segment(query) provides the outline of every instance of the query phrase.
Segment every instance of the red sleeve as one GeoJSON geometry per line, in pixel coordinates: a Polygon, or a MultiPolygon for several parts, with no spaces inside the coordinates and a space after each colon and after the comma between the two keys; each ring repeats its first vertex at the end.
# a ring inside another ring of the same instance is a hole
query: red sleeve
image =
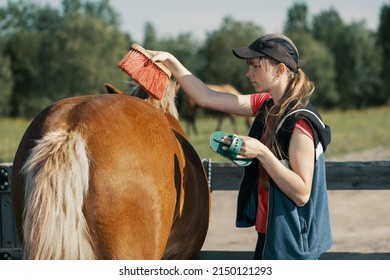
{"type": "Polygon", "coordinates": [[[310,126],[306,120],[302,119],[299,119],[295,124],[294,129],[298,129],[300,130],[308,136],[314,141],[314,137],[313,132],[310,126]]]}
{"type": "Polygon", "coordinates": [[[265,101],[266,101],[271,97],[269,93],[256,93],[251,95],[251,105],[253,113],[253,115],[255,115],[260,107],[263,105],[265,101]]]}

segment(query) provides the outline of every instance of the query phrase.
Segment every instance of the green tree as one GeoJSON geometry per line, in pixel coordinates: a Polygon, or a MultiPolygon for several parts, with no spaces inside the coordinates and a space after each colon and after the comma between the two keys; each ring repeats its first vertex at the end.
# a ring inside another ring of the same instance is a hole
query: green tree
{"type": "Polygon", "coordinates": [[[199,55],[199,51],[201,47],[201,43],[195,39],[192,33],[182,33],[175,37],[170,37],[159,40],[159,48],[174,53],[177,58],[193,72],[198,75],[201,69],[203,58],[199,55]]]}
{"type": "Polygon", "coordinates": [[[304,3],[295,3],[292,7],[288,9],[287,14],[287,20],[284,27],[284,33],[289,34],[297,32],[309,32],[308,13],[308,6],[304,3]]]}
{"type": "Polygon", "coordinates": [[[335,80],[335,73],[334,60],[332,55],[328,48],[322,43],[314,39],[310,33],[304,32],[296,32],[289,35],[296,45],[299,51],[300,57],[300,65],[302,69],[308,77],[308,78],[314,82],[315,86],[315,90],[311,98],[311,102],[317,107],[330,108],[337,105],[339,97],[336,91],[335,80]]]}
{"type": "Polygon", "coordinates": [[[313,16],[312,24],[312,28],[311,32],[314,38],[322,42],[327,45],[330,50],[332,51],[337,49],[337,45],[339,40],[340,34],[344,27],[344,23],[341,18],[338,12],[333,8],[323,11],[318,14],[313,16]]]}
{"type": "Polygon", "coordinates": [[[126,37],[110,25],[100,20],[83,15],[76,17],[66,18],[62,29],[57,32],[57,39],[61,46],[62,51],[57,59],[60,62],[58,71],[54,74],[62,79],[62,94],[58,97],[62,98],[66,96],[84,94],[94,92],[106,81],[119,74],[116,64],[128,49],[128,41],[126,37]]]}
{"type": "Polygon", "coordinates": [[[299,50],[300,58],[300,65],[303,70],[310,80],[312,80],[315,84],[316,89],[311,99],[312,103],[319,107],[329,108],[335,106],[338,101],[338,96],[335,84],[335,71],[333,55],[328,47],[311,34],[316,33],[311,31],[312,27],[310,26],[308,16],[308,8],[306,4],[300,3],[296,3],[287,12],[287,20],[284,27],[284,31],[294,42],[299,50]]]}
{"type": "Polygon", "coordinates": [[[145,30],[145,34],[143,42],[143,46],[147,49],[158,49],[159,45],[159,40],[157,34],[157,32],[155,28],[151,22],[146,22],[144,30],[145,30]]]}
{"type": "Polygon", "coordinates": [[[341,108],[363,108],[368,106],[377,105],[382,102],[377,98],[380,91],[380,55],[378,55],[378,50],[375,44],[375,34],[366,28],[364,22],[356,22],[346,26],[342,31],[340,38],[339,36],[338,47],[334,51],[335,55],[337,76],[336,78],[338,91],[340,92],[341,108]]]}
{"type": "Polygon", "coordinates": [[[10,103],[12,115],[32,116],[49,104],[59,99],[74,95],[104,92],[103,82],[120,83],[124,85],[126,75],[115,66],[127,51],[130,38],[127,34],[120,32],[117,22],[119,20],[107,1],[103,0],[96,3],[73,0],[64,0],[63,12],[53,9],[48,6],[39,6],[23,0],[16,2],[9,2],[7,6],[0,9],[0,34],[5,40],[3,56],[9,58],[13,81],[12,95],[10,103]]]}
{"type": "Polygon", "coordinates": [[[0,34],[6,38],[7,38],[16,32],[22,30],[26,31],[30,30],[34,28],[34,24],[33,24],[38,7],[33,3],[27,0],[16,0],[14,1],[8,1],[6,6],[0,7],[0,34]]]}
{"type": "Polygon", "coordinates": [[[225,17],[221,26],[219,29],[208,34],[203,47],[200,51],[200,56],[203,60],[201,71],[199,75],[205,82],[218,84],[219,83],[228,83],[232,85],[242,92],[247,93],[253,92],[253,89],[248,80],[245,74],[247,70],[246,61],[238,59],[232,54],[232,49],[236,47],[248,46],[250,44],[257,38],[264,34],[263,29],[252,22],[238,21],[235,20],[231,17],[225,17]]]}
{"type": "Polygon", "coordinates": [[[99,19],[114,26],[119,27],[120,19],[119,15],[110,4],[110,0],[103,0],[95,1],[90,0],[85,2],[85,14],[99,19]]]}
{"type": "Polygon", "coordinates": [[[0,94],[0,117],[7,116],[10,112],[10,106],[11,96],[13,85],[13,80],[11,66],[11,61],[9,57],[4,54],[5,40],[0,36],[0,89],[1,87],[0,94]]]}
{"type": "Polygon", "coordinates": [[[339,97],[340,102],[339,107],[346,108],[361,108],[376,105],[383,103],[383,97],[380,92],[381,82],[379,78],[380,67],[380,53],[375,41],[375,33],[369,30],[366,26],[364,21],[359,21],[348,24],[344,23],[336,10],[332,9],[322,12],[313,18],[313,24],[312,33],[314,37],[328,47],[334,58],[336,87],[339,97]]]}
{"type": "Polygon", "coordinates": [[[390,102],[390,31],[389,33],[390,27],[390,5],[386,4],[381,9],[380,15],[380,19],[378,31],[378,35],[379,47],[382,51],[381,76],[382,83],[383,85],[381,95],[386,103],[390,102]]]}
{"type": "MultiPolygon", "coordinates": [[[[194,37],[191,33],[182,33],[175,37],[169,37],[161,39],[158,41],[159,49],[166,50],[174,54],[190,71],[196,75],[200,74],[203,59],[199,54],[200,44],[194,37]]],[[[184,93],[180,88],[176,99],[179,112],[182,116],[186,114],[186,110],[188,109],[183,101],[184,93]]]]}
{"type": "Polygon", "coordinates": [[[37,86],[37,82],[39,78],[39,67],[38,69],[39,62],[38,60],[40,48],[40,36],[36,31],[30,32],[21,30],[11,36],[8,42],[8,46],[7,54],[12,59],[11,67],[14,79],[14,84],[11,101],[11,114],[15,116],[20,115],[26,115],[34,109],[33,107],[38,104],[47,104],[46,100],[39,91],[37,86]],[[34,94],[39,92],[39,95],[34,94]]]}
{"type": "Polygon", "coordinates": [[[37,69],[36,71],[38,49],[40,37],[34,28],[34,23],[36,22],[37,6],[28,1],[20,0],[18,1],[9,1],[6,6],[0,8],[0,35],[4,38],[3,55],[9,62],[9,68],[11,72],[8,76],[13,78],[12,82],[11,95],[8,100],[10,104],[4,105],[8,107],[8,112],[13,115],[18,115],[22,105],[19,104],[26,101],[25,96],[30,96],[32,90],[36,87],[37,69]]]}
{"type": "MultiPolygon", "coordinates": [[[[334,73],[333,84],[332,84],[335,89],[335,95],[334,102],[340,102],[342,99],[340,95],[343,94],[338,90],[340,89],[339,84],[342,83],[339,74],[339,70],[343,71],[342,62],[338,58],[337,54],[339,53],[339,44],[345,25],[341,18],[339,14],[334,8],[329,8],[331,9],[320,12],[318,15],[313,15],[312,25],[312,29],[311,33],[313,37],[324,45],[330,51],[329,55],[334,62],[333,65],[332,73],[334,73]]],[[[338,103],[333,105],[337,107],[338,103]]],[[[326,75],[326,72],[323,73],[326,75]]]]}
{"type": "Polygon", "coordinates": [[[65,17],[70,16],[79,15],[81,12],[82,5],[82,1],[80,0],[62,0],[62,4],[63,10],[65,17]]]}

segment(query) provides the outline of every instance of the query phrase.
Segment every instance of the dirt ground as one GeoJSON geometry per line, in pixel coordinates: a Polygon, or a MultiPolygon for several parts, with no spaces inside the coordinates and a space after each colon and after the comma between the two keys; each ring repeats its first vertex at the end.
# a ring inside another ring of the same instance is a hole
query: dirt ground
{"type": "MultiPolygon", "coordinates": [[[[372,253],[390,252],[390,190],[358,191],[345,190],[347,191],[329,191],[329,202],[334,245],[328,252],[343,252],[372,253]]],[[[254,228],[242,229],[235,228],[235,218],[237,191],[214,191],[212,194],[212,205],[210,223],[208,234],[204,245],[202,251],[253,251],[255,246],[257,236],[254,228]]],[[[386,147],[380,147],[339,157],[327,158],[328,161],[365,161],[390,160],[390,146],[386,147]]]]}

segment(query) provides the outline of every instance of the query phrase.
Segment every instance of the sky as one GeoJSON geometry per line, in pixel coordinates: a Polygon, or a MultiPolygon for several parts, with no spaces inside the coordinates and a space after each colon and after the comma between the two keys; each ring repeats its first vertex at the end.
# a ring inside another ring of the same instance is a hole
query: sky
{"type": "MultiPolygon", "coordinates": [[[[225,16],[231,16],[234,20],[245,21],[251,21],[264,28],[266,33],[281,33],[286,20],[287,11],[295,2],[306,3],[309,9],[309,18],[333,6],[347,24],[354,21],[364,20],[368,28],[376,31],[379,21],[380,9],[385,4],[390,5],[390,0],[301,0],[297,1],[279,0],[266,1],[260,0],[167,0],[111,0],[111,4],[121,17],[121,29],[130,34],[136,42],[142,42],[146,22],[151,22],[156,30],[158,36],[176,36],[180,33],[191,32],[197,38],[202,40],[208,32],[212,32],[220,27],[225,16]]],[[[33,0],[34,3],[49,4],[54,7],[59,7],[62,0],[33,0]]],[[[0,7],[6,4],[7,0],[0,0],[0,7]]]]}

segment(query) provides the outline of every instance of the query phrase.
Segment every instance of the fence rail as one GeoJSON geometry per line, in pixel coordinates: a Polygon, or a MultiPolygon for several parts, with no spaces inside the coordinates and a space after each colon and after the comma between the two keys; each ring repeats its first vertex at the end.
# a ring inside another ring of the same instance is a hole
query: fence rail
{"type": "MultiPolygon", "coordinates": [[[[355,162],[326,162],[327,182],[327,186],[329,191],[340,190],[390,190],[390,161],[381,161],[355,162]]],[[[208,175],[211,191],[238,191],[243,173],[243,167],[238,166],[231,162],[214,162],[207,160],[203,160],[203,165],[208,175]]],[[[351,252],[327,252],[321,256],[321,259],[336,260],[342,259],[357,260],[390,260],[390,252],[361,253],[351,252]]],[[[232,259],[251,259],[254,252],[244,251],[205,251],[200,253],[199,259],[232,259]]]]}
{"type": "MultiPolygon", "coordinates": [[[[390,161],[372,161],[368,162],[327,162],[327,185],[329,190],[390,190],[390,161]]],[[[20,259],[22,254],[19,240],[16,233],[12,210],[11,192],[12,184],[11,180],[12,164],[0,164],[0,259],[20,259]]],[[[233,191],[238,190],[243,173],[243,168],[236,165],[231,162],[214,162],[204,159],[203,164],[209,179],[210,187],[212,191],[224,190],[233,191]]],[[[202,251],[199,255],[199,259],[206,259],[210,260],[215,259],[224,260],[233,259],[251,259],[254,252],[240,251],[202,251]]],[[[367,253],[341,252],[330,252],[325,254],[320,258],[325,259],[390,259],[390,253],[367,253]]]]}
{"type": "MultiPolygon", "coordinates": [[[[328,190],[390,190],[390,161],[380,161],[358,162],[355,161],[351,162],[326,162],[327,182],[328,190]]],[[[209,179],[211,190],[238,190],[243,174],[243,167],[238,166],[231,162],[214,162],[207,160],[203,160],[203,164],[209,179]]]]}

